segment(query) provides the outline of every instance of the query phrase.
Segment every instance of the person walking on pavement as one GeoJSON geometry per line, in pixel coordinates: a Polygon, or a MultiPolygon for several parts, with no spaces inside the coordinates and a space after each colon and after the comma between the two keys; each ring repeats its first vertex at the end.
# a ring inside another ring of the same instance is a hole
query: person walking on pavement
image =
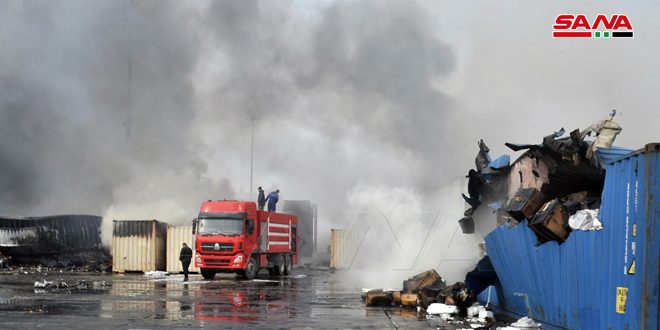
{"type": "Polygon", "coordinates": [[[191,262],[192,256],[192,250],[188,247],[186,243],[183,243],[180,251],[180,255],[179,260],[181,261],[184,274],[184,281],[188,281],[188,269],[191,262]]]}
{"type": "Polygon", "coordinates": [[[268,203],[268,212],[275,212],[276,210],[276,205],[279,199],[279,190],[275,190],[277,191],[270,192],[266,198],[266,199],[268,203]]]}
{"type": "Polygon", "coordinates": [[[258,188],[259,195],[258,196],[258,210],[263,211],[266,203],[266,199],[264,193],[264,191],[260,185],[258,188]]]}

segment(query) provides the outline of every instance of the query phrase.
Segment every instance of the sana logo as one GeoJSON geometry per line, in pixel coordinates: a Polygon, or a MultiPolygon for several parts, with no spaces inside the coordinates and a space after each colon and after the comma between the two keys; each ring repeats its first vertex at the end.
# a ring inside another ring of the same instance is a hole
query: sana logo
{"type": "Polygon", "coordinates": [[[608,15],[600,14],[591,20],[586,16],[582,14],[561,14],[556,17],[553,27],[553,38],[629,38],[633,37],[633,27],[628,16],[621,14],[608,15]]]}

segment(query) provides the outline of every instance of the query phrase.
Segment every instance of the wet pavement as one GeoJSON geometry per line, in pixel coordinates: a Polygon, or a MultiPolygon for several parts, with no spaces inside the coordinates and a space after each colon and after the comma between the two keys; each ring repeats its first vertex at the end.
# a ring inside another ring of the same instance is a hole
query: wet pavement
{"type": "Polygon", "coordinates": [[[158,279],[149,279],[140,274],[71,273],[63,272],[26,274],[17,272],[0,274],[0,328],[43,328],[54,329],[77,328],[187,328],[191,327],[228,328],[410,328],[435,328],[426,319],[425,315],[420,315],[414,310],[367,307],[360,301],[361,289],[342,279],[341,274],[328,270],[308,270],[296,269],[295,276],[276,278],[261,273],[254,281],[241,280],[232,275],[218,275],[211,281],[203,280],[200,275],[192,274],[189,282],[183,282],[183,275],[173,275],[158,279]],[[56,282],[67,282],[67,288],[34,289],[34,282],[45,280],[56,282]]]}

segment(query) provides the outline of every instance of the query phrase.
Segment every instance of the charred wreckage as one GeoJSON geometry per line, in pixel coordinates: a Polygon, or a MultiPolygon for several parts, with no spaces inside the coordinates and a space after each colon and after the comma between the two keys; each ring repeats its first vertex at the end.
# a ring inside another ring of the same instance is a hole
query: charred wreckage
{"type": "MultiPolygon", "coordinates": [[[[617,111],[613,110],[609,117],[599,121],[582,130],[576,129],[567,134],[563,128],[544,137],[540,144],[524,144],[504,143],[507,147],[516,152],[524,151],[513,163],[507,154],[492,160],[490,150],[483,140],[478,141],[479,150],[475,159],[475,168],[468,171],[467,194],[462,195],[466,205],[464,216],[458,221],[464,234],[475,233],[475,222],[494,221],[498,227],[512,228],[519,225],[528,227],[536,238],[537,247],[552,241],[561,246],[574,230],[603,230],[603,224],[598,220],[608,165],[633,154],[633,150],[613,146],[613,142],[623,128],[613,119],[617,111]],[[592,140],[586,140],[592,135],[596,137],[592,140]]],[[[458,282],[450,286],[445,283],[434,269],[405,280],[401,291],[367,290],[362,298],[367,306],[390,306],[413,307],[426,310],[428,315],[436,314],[461,318],[479,317],[483,327],[487,328],[494,323],[493,314],[477,303],[486,288],[502,286],[488,254],[483,257],[472,271],[466,273],[465,282],[458,282]]],[[[537,325],[532,319],[526,318],[518,321],[537,325]]]]}
{"type": "Polygon", "coordinates": [[[86,270],[109,270],[111,258],[108,251],[103,247],[100,234],[102,218],[98,216],[84,215],[59,215],[55,216],[35,217],[5,216],[0,217],[0,269],[12,266],[40,266],[86,270]]]}

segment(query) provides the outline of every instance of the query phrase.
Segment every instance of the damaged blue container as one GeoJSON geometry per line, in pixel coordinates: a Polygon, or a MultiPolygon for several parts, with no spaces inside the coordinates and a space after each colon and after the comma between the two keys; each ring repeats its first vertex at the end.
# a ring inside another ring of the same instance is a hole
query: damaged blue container
{"type": "Polygon", "coordinates": [[[539,246],[536,236],[528,227],[526,221],[512,228],[504,226],[498,228],[485,237],[487,252],[500,280],[497,303],[501,308],[558,326],[573,329],[659,329],[659,298],[660,230],[658,222],[660,218],[660,144],[648,144],[645,148],[618,159],[612,159],[607,164],[600,216],[604,229],[599,231],[573,231],[562,245],[552,241],[539,246]]]}

